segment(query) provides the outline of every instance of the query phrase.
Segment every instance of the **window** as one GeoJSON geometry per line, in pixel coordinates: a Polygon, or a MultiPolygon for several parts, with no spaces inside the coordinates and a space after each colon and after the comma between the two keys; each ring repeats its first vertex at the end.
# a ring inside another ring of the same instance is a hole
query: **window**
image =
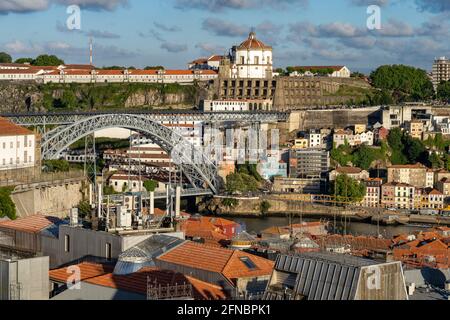
{"type": "Polygon", "coordinates": [[[248,269],[253,270],[257,269],[257,266],[255,264],[250,258],[246,257],[241,257],[240,259],[248,269]]]}
{"type": "Polygon", "coordinates": [[[64,248],[65,252],[70,252],[70,237],[69,235],[65,235],[65,239],[64,248]]]}
{"type": "Polygon", "coordinates": [[[108,261],[111,261],[112,259],[112,247],[111,243],[106,243],[106,254],[105,256],[108,261]]]}

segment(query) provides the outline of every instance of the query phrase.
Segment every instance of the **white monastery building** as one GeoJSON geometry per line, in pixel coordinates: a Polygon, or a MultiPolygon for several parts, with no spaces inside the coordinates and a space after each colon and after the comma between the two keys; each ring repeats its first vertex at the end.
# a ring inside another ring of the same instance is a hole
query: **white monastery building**
{"type": "Polygon", "coordinates": [[[271,78],[273,70],[273,51],[272,47],[265,44],[256,38],[256,34],[252,31],[249,35],[248,39],[243,42],[238,46],[234,46],[231,51],[231,60],[232,64],[231,73],[231,78],[271,78]]]}

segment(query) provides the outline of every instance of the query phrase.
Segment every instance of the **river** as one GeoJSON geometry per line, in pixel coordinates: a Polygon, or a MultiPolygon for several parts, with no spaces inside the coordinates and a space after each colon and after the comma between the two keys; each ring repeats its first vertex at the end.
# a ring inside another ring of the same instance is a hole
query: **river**
{"type": "MultiPolygon", "coordinates": [[[[375,224],[356,222],[346,222],[346,234],[350,234],[355,236],[364,235],[376,236],[379,234],[386,238],[392,238],[392,237],[403,233],[407,234],[416,231],[420,231],[429,230],[425,227],[413,226],[386,226],[380,225],[379,227],[375,224]]],[[[227,218],[245,226],[247,232],[259,233],[265,229],[274,226],[285,226],[289,225],[289,219],[286,217],[268,217],[264,218],[236,217],[232,217],[227,218]]],[[[345,225],[343,221],[338,221],[336,231],[341,234],[345,233],[345,225]]],[[[302,221],[298,217],[293,219],[293,223],[299,223],[302,221]]],[[[303,218],[303,221],[317,221],[319,219],[303,218]]]]}

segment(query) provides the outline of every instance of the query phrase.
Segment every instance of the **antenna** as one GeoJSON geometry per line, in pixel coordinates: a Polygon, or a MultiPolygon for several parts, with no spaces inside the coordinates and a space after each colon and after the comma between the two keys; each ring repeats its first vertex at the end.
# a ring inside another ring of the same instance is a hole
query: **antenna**
{"type": "Polygon", "coordinates": [[[93,41],[91,36],[90,41],[90,46],[89,44],[90,52],[90,64],[92,67],[93,63],[93,41]]]}

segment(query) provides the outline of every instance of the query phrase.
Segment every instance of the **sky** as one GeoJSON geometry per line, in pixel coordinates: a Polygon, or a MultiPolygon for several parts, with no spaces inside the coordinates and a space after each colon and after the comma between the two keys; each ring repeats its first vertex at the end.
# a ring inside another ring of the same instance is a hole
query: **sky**
{"type": "Polygon", "coordinates": [[[142,67],[160,65],[170,68],[186,68],[188,61],[214,54],[223,54],[246,39],[250,31],[254,30],[258,38],[274,48],[274,66],[281,67],[303,65],[348,65],[352,71],[369,72],[382,64],[406,64],[430,70],[435,57],[450,56],[450,0],[120,0],[0,0],[0,51],[8,52],[13,58],[30,57],[45,53],[54,54],[64,59],[66,63],[89,63],[89,38],[94,40],[94,64],[99,67],[114,65],[142,67]],[[69,30],[67,20],[73,17],[66,11],[72,4],[80,7],[80,29],[69,30]],[[370,5],[377,5],[380,9],[380,29],[369,30],[367,20],[373,21],[367,11],[370,5]]]}

